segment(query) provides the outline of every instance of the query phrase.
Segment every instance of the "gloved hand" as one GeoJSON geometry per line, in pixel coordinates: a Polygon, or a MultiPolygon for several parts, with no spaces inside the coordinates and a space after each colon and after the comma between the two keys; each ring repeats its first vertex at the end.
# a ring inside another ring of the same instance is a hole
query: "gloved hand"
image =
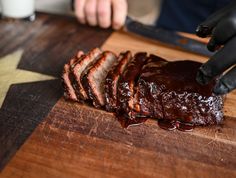
{"type": "Polygon", "coordinates": [[[200,84],[206,84],[215,77],[221,75],[225,71],[230,68],[219,80],[216,85],[213,91],[214,93],[219,95],[228,93],[229,92],[236,88],[236,65],[235,67],[236,61],[236,1],[233,1],[228,5],[219,11],[218,11],[210,16],[202,23],[197,27],[196,33],[198,36],[203,37],[212,36],[209,42],[206,47],[211,51],[217,51],[206,63],[201,66],[198,72],[196,79],[200,84]]]}

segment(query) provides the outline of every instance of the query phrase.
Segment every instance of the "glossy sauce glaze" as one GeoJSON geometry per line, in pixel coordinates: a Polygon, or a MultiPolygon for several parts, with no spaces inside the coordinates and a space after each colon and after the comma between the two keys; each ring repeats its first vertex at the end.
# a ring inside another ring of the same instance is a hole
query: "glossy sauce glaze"
{"type": "Polygon", "coordinates": [[[132,106],[131,106],[133,102],[133,97],[135,93],[135,90],[136,80],[139,78],[140,72],[147,59],[147,53],[145,52],[138,52],[140,53],[136,53],[128,64],[124,71],[120,77],[120,79],[118,83],[118,87],[117,94],[118,98],[117,103],[118,112],[120,112],[124,113],[129,117],[130,117],[130,113],[132,106]]]}
{"type": "Polygon", "coordinates": [[[131,125],[145,121],[144,117],[148,118],[157,119],[158,117],[158,124],[162,129],[171,130],[177,129],[183,131],[192,131],[196,125],[209,125],[221,123],[223,119],[223,97],[214,95],[212,91],[216,81],[215,79],[207,85],[203,86],[197,83],[195,79],[198,69],[201,65],[201,63],[190,61],[185,61],[167,62],[160,60],[156,60],[156,66],[154,60],[150,60],[143,68],[137,83],[138,89],[138,101],[140,110],[135,111],[142,118],[130,118],[126,115],[121,116],[120,114],[117,114],[118,120],[123,123],[124,117],[127,121],[122,126],[127,127],[127,124],[131,125]]]}

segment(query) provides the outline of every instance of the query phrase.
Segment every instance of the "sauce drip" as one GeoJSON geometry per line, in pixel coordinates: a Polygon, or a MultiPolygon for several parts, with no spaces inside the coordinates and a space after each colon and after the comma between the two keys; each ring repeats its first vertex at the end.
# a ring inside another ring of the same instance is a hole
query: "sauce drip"
{"type": "Polygon", "coordinates": [[[176,125],[175,121],[170,121],[162,119],[158,120],[158,126],[163,129],[171,131],[171,130],[175,130],[176,129],[176,125]]]}
{"type": "Polygon", "coordinates": [[[175,120],[171,120],[159,119],[158,122],[159,127],[166,130],[174,130],[176,129],[182,131],[192,131],[194,128],[194,124],[190,123],[187,123],[175,120]]]}
{"type": "Polygon", "coordinates": [[[117,115],[116,117],[117,119],[120,123],[123,128],[128,128],[130,126],[136,126],[141,124],[145,122],[148,118],[139,118],[129,119],[122,115],[117,115]]]}
{"type": "MultiPolygon", "coordinates": [[[[165,130],[171,131],[177,129],[177,130],[186,132],[193,131],[194,128],[194,124],[190,123],[182,122],[178,120],[174,120],[158,119],[158,126],[161,128],[165,130]]],[[[127,128],[131,126],[137,126],[143,123],[149,119],[147,118],[135,118],[131,119],[127,118],[123,115],[116,115],[116,117],[119,122],[123,128],[127,128]]]]}

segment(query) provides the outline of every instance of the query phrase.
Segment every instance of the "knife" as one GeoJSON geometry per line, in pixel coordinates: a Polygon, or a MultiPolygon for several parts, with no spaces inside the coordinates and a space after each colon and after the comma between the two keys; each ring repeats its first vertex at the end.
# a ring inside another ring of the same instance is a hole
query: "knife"
{"type": "Polygon", "coordinates": [[[124,27],[124,31],[133,33],[147,38],[161,42],[166,44],[170,46],[170,47],[174,47],[182,50],[191,52],[210,57],[215,53],[207,50],[206,44],[203,43],[180,35],[177,32],[164,29],[149,25],[145,25],[141,23],[136,21],[129,17],[127,17],[124,27]]]}

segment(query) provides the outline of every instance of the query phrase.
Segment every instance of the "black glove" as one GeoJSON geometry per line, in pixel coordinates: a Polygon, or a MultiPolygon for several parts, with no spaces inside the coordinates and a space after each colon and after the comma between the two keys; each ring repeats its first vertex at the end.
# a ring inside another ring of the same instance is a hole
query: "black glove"
{"type": "Polygon", "coordinates": [[[223,75],[222,76],[217,83],[213,91],[214,93],[219,95],[228,93],[229,92],[236,88],[236,65],[235,67],[236,61],[236,2],[235,0],[219,11],[213,14],[209,17],[202,23],[197,27],[196,33],[198,36],[203,37],[212,36],[207,46],[210,51],[217,51],[206,63],[201,66],[198,72],[196,79],[200,84],[207,84],[211,80],[217,76],[221,75],[224,71],[232,67],[232,68],[223,75]]]}

